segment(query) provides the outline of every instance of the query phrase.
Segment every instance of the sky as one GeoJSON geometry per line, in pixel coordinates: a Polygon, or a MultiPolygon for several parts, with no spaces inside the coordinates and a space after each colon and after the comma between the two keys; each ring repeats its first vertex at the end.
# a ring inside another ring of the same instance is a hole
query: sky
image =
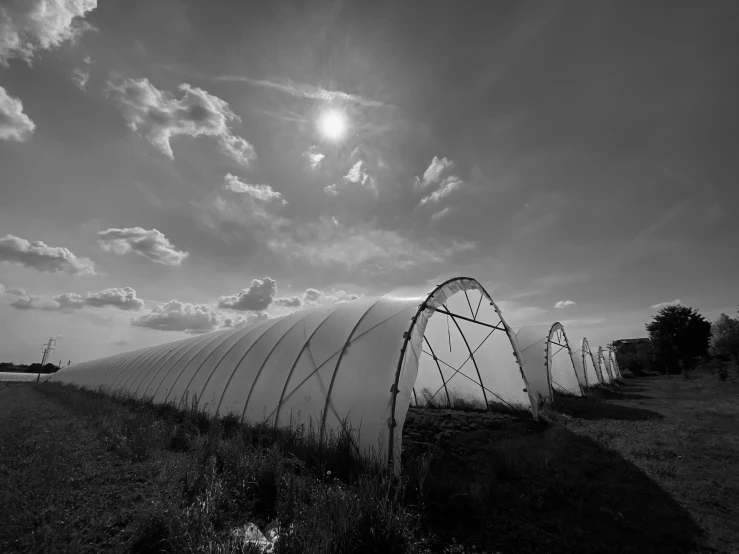
{"type": "Polygon", "coordinates": [[[292,311],[386,293],[405,286],[433,287],[451,276],[473,276],[487,289],[512,327],[561,321],[572,338],[586,336],[592,346],[641,335],[660,305],[681,302],[711,319],[737,310],[739,171],[739,43],[737,2],[556,0],[377,1],[95,0],[0,0],[0,361],[39,362],[42,342],[58,337],[52,360],[82,361],[286,314],[292,311]]]}

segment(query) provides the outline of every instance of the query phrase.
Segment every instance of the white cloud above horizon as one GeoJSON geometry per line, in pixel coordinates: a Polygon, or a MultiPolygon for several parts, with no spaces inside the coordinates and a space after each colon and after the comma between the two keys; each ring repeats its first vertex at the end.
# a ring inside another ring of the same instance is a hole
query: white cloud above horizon
{"type": "Polygon", "coordinates": [[[224,176],[225,187],[232,192],[247,194],[256,200],[267,202],[274,201],[281,204],[287,204],[280,192],[274,191],[270,185],[258,184],[248,184],[235,175],[229,173],[224,176]]]}
{"type": "Polygon", "coordinates": [[[651,309],[661,309],[665,307],[680,305],[681,304],[681,300],[679,299],[675,299],[675,300],[659,303],[652,305],[651,304],[651,309]]]}
{"type": "Polygon", "coordinates": [[[69,249],[62,247],[51,247],[40,241],[29,242],[31,241],[10,234],[0,238],[0,262],[19,264],[25,267],[34,269],[41,272],[54,273],[65,273],[71,275],[96,275],[95,263],[88,258],[75,256],[69,249]]]}
{"type": "Polygon", "coordinates": [[[177,250],[165,235],[156,229],[147,230],[140,227],[118,229],[112,228],[98,232],[98,243],[102,249],[120,256],[133,252],[156,263],[169,266],[179,266],[189,256],[188,252],[177,250]]]}
{"type": "Polygon", "coordinates": [[[19,58],[30,64],[39,51],[50,50],[60,47],[64,42],[73,42],[85,32],[93,28],[83,19],[86,15],[97,8],[97,0],[24,0],[20,2],[12,2],[5,5],[0,9],[0,66],[7,65],[8,61],[14,58],[19,58]]]}
{"type": "Polygon", "coordinates": [[[23,104],[20,99],[9,94],[6,89],[0,86],[0,140],[23,142],[29,140],[36,129],[36,125],[23,110],[23,104]]]}
{"type": "Polygon", "coordinates": [[[140,132],[154,147],[169,158],[175,159],[170,142],[173,137],[180,135],[193,137],[204,136],[216,138],[224,152],[241,165],[248,166],[255,156],[253,146],[240,136],[234,134],[230,124],[241,122],[241,118],[234,113],[227,102],[197,87],[185,83],[179,84],[178,89],[183,95],[179,99],[167,91],[158,90],[147,78],[134,79],[113,74],[107,82],[105,93],[118,105],[132,130],[140,132]]]}

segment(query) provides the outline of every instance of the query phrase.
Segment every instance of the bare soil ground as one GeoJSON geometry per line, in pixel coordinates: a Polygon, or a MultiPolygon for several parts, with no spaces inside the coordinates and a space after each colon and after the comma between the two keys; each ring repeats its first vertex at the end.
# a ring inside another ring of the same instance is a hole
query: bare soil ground
{"type": "MultiPolygon", "coordinates": [[[[404,462],[410,479],[405,503],[419,507],[425,529],[436,537],[429,552],[528,552],[739,553],[739,381],[720,382],[712,375],[696,373],[695,378],[653,376],[628,379],[619,389],[594,391],[587,398],[559,397],[554,409],[545,412],[541,422],[505,414],[410,409],[404,432],[404,462]]],[[[143,455],[134,460],[117,454],[90,421],[37,385],[3,384],[0,393],[0,552],[156,552],[149,523],[162,519],[162,511],[176,505],[162,498],[168,493],[161,457],[143,455]]],[[[167,464],[186,462],[193,452],[167,452],[167,464]]],[[[358,546],[354,552],[380,551],[358,546]]]]}

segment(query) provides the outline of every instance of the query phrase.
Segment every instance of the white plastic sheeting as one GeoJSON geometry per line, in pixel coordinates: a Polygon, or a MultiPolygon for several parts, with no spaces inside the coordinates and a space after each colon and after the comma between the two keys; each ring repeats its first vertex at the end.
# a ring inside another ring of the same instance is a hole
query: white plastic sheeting
{"type": "Polygon", "coordinates": [[[574,343],[578,346],[573,352],[573,359],[578,375],[584,375],[586,387],[593,387],[601,384],[600,372],[596,365],[595,358],[585,337],[574,343]]]}
{"type": "Polygon", "coordinates": [[[42,373],[40,377],[38,373],[14,372],[0,372],[0,382],[36,382],[38,378],[40,381],[45,381],[50,375],[42,373]]]}
{"type": "Polygon", "coordinates": [[[612,374],[611,369],[609,365],[606,351],[601,347],[599,345],[597,355],[597,360],[600,371],[604,384],[612,384],[615,380],[612,374]]]}
{"type": "Polygon", "coordinates": [[[581,397],[582,392],[572,354],[564,328],[559,322],[555,323],[521,327],[516,333],[516,340],[524,362],[524,373],[532,391],[546,400],[551,400],[554,389],[581,397]]]}
{"type": "Polygon", "coordinates": [[[475,279],[455,277],[432,289],[395,292],[379,297],[364,297],[349,303],[301,311],[239,329],[215,332],[66,367],[54,375],[50,381],[125,393],[179,405],[196,394],[200,407],[210,414],[236,414],[244,421],[267,421],[275,427],[311,419],[319,426],[321,435],[341,429],[343,418],[360,431],[358,447],[364,455],[382,452],[397,469],[401,450],[403,423],[414,394],[414,384],[432,388],[442,380],[438,367],[442,359],[456,370],[444,376],[446,387],[476,399],[491,401],[496,399],[525,406],[537,417],[536,404],[532,404],[513,334],[489,295],[475,279]],[[450,341],[455,338],[448,350],[470,360],[465,364],[445,359],[450,353],[435,349],[437,359],[424,353],[426,345],[438,343],[441,337],[450,341]],[[457,314],[467,305],[470,315],[430,317],[439,309],[457,314]],[[491,336],[504,337],[504,342],[481,340],[492,330],[491,336]],[[452,336],[452,327],[460,332],[452,336]]]}
{"type": "Polygon", "coordinates": [[[589,382],[584,358],[584,354],[582,346],[582,339],[571,344],[571,349],[572,359],[581,390],[584,392],[589,386],[589,382]]]}
{"type": "Polygon", "coordinates": [[[615,352],[611,349],[605,349],[607,362],[614,380],[618,381],[622,380],[622,376],[616,358],[615,352]]]}

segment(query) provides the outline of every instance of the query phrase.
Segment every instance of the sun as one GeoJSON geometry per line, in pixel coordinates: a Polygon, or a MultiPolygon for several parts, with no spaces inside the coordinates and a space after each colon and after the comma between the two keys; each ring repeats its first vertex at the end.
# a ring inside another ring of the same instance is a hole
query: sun
{"type": "Polygon", "coordinates": [[[318,125],[320,133],[326,138],[332,140],[338,140],[342,138],[346,132],[347,126],[346,116],[337,110],[329,110],[322,114],[319,120],[318,125]]]}

